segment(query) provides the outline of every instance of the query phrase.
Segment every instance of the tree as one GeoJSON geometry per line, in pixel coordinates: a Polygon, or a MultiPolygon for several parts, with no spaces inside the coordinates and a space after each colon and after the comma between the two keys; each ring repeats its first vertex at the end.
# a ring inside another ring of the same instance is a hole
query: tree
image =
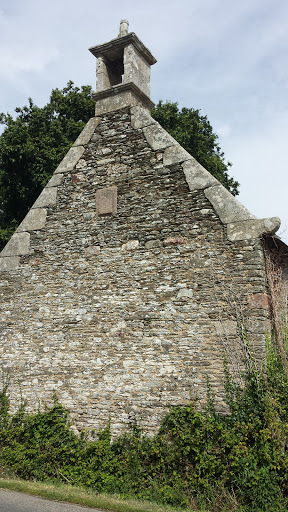
{"type": "Polygon", "coordinates": [[[94,115],[95,103],[92,97],[92,88],[89,86],[75,87],[71,80],[63,90],[56,89],[52,90],[49,103],[42,108],[37,107],[30,97],[28,106],[15,109],[17,116],[15,120],[10,114],[0,114],[0,122],[6,126],[0,138],[0,247],[4,246],[17,226],[21,222],[60,162],[79,134],[89,119],[94,115]]]}
{"type": "MultiPolygon", "coordinates": [[[[28,106],[15,109],[17,115],[15,119],[9,114],[0,114],[0,122],[6,126],[0,137],[0,250],[11,236],[17,225],[21,222],[58,165],[81,131],[86,123],[94,114],[94,108],[95,104],[92,98],[92,90],[90,86],[75,87],[70,80],[63,90],[56,89],[52,90],[49,103],[41,108],[37,107],[29,97],[28,106]]],[[[190,153],[229,190],[235,195],[238,193],[238,183],[228,176],[228,167],[232,164],[224,162],[224,156],[217,142],[217,135],[213,133],[212,128],[206,116],[200,116],[199,110],[184,108],[179,112],[177,103],[161,102],[152,111],[153,117],[190,153]]]]}
{"type": "Polygon", "coordinates": [[[224,155],[217,141],[218,137],[213,131],[212,127],[206,116],[200,115],[200,111],[192,108],[184,108],[180,111],[177,103],[165,102],[160,101],[152,111],[152,115],[162,126],[168,132],[178,141],[185,150],[189,153],[211,173],[226,188],[235,196],[239,194],[239,183],[228,175],[228,171],[232,164],[229,162],[225,163],[224,155]]]}

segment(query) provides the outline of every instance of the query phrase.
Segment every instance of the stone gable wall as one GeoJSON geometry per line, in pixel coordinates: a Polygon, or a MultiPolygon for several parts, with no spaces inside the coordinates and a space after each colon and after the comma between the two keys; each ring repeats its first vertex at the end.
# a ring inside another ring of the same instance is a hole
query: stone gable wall
{"type": "Polygon", "coordinates": [[[34,206],[33,223],[24,223],[17,234],[29,238],[29,250],[16,252],[17,256],[4,249],[0,277],[0,320],[1,324],[0,351],[3,367],[12,373],[11,398],[15,402],[19,396],[19,386],[31,409],[37,407],[39,400],[50,401],[54,389],[62,403],[68,407],[79,429],[104,427],[110,416],[113,434],[122,431],[131,419],[140,418],[145,431],[154,431],[170,405],[187,403],[192,397],[198,397],[201,405],[206,398],[206,374],[210,377],[219,409],[223,409],[223,359],[226,354],[233,367],[239,367],[239,315],[249,310],[249,318],[246,325],[257,358],[261,362],[265,348],[265,332],[270,323],[263,253],[259,238],[230,241],[225,224],[221,222],[204,190],[188,185],[182,164],[163,152],[145,129],[131,122],[130,107],[92,119],[90,136],[79,140],[58,170],[34,206]],[[70,163],[76,153],[77,164],[70,163]]]}

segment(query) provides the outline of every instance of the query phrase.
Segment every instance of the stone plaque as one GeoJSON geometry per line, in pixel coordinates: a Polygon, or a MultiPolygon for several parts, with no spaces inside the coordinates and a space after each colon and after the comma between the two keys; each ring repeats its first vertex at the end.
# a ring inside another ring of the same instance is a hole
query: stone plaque
{"type": "Polygon", "coordinates": [[[113,186],[107,188],[96,190],[96,211],[98,215],[117,214],[117,186],[113,186]]]}

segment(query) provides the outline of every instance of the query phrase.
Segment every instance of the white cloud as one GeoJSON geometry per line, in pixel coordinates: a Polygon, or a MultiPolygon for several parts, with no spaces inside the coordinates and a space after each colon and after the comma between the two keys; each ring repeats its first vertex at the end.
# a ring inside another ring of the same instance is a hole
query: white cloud
{"type": "Polygon", "coordinates": [[[46,68],[48,64],[59,58],[59,51],[55,45],[50,43],[48,34],[42,33],[41,28],[37,22],[33,23],[33,17],[29,19],[29,12],[24,13],[23,17],[18,14],[6,14],[3,9],[0,12],[0,45],[1,49],[0,56],[0,75],[2,80],[6,78],[10,79],[12,78],[17,79],[18,74],[32,72],[39,72],[46,68]]]}
{"type": "Polygon", "coordinates": [[[49,55],[44,48],[33,48],[26,46],[19,49],[14,47],[10,47],[6,49],[2,47],[3,52],[0,56],[0,77],[6,77],[9,79],[13,78],[17,79],[17,75],[22,73],[43,71],[49,63],[53,62],[59,58],[59,51],[55,49],[50,50],[49,55]]]}
{"type": "Polygon", "coordinates": [[[216,124],[215,129],[215,133],[220,137],[225,139],[227,137],[231,134],[231,126],[227,123],[225,123],[218,126],[216,124]]]}

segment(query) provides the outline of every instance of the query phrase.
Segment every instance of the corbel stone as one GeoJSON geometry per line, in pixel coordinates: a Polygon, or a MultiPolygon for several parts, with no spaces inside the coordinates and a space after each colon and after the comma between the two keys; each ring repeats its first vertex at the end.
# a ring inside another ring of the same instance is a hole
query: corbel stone
{"type": "Polygon", "coordinates": [[[18,256],[8,256],[6,257],[0,257],[0,271],[8,271],[17,269],[19,265],[20,261],[20,257],[18,256]]]}
{"type": "Polygon", "coordinates": [[[256,219],[256,217],[249,212],[226,188],[217,181],[218,184],[216,186],[212,186],[204,190],[205,195],[212,205],[216,213],[219,217],[223,224],[252,219],[256,219]]]}
{"type": "Polygon", "coordinates": [[[171,146],[175,145],[176,143],[175,139],[162,128],[159,123],[155,123],[155,124],[144,127],[143,130],[144,135],[148,143],[153,150],[161,150],[171,146]]]}
{"type": "Polygon", "coordinates": [[[182,165],[186,180],[188,184],[190,191],[201,190],[213,186],[220,184],[195,158],[189,155],[189,160],[185,161],[182,165]]]}
{"type": "Polygon", "coordinates": [[[32,209],[45,207],[54,205],[56,204],[57,196],[57,187],[45,187],[35,202],[32,207],[32,209]]]}
{"type": "Polygon", "coordinates": [[[100,123],[102,118],[98,117],[93,117],[89,119],[89,120],[82,131],[77,138],[73,145],[73,147],[87,145],[90,140],[96,128],[100,123]]]}
{"type": "Polygon", "coordinates": [[[282,221],[277,217],[271,217],[273,218],[256,219],[252,220],[248,220],[240,222],[235,222],[227,224],[227,236],[228,240],[232,242],[237,241],[251,239],[255,239],[259,237],[264,234],[274,235],[280,226],[282,221]]]}
{"type": "Polygon", "coordinates": [[[15,232],[11,238],[3,249],[1,253],[1,257],[12,256],[19,256],[29,254],[30,246],[30,233],[26,232],[15,232]]]}
{"type": "Polygon", "coordinates": [[[44,208],[34,208],[29,211],[24,219],[18,227],[16,231],[17,233],[19,232],[23,232],[42,229],[45,226],[47,214],[47,210],[44,208]]]}
{"type": "Polygon", "coordinates": [[[147,126],[159,124],[152,118],[151,113],[142,107],[138,106],[133,106],[135,107],[131,107],[131,124],[132,128],[137,129],[139,129],[143,128],[147,126]]]}
{"type": "Polygon", "coordinates": [[[81,146],[72,146],[67,153],[57,168],[55,172],[55,174],[68,172],[72,170],[78,162],[80,158],[81,158],[83,154],[85,149],[84,147],[80,145],[81,146]]]}

